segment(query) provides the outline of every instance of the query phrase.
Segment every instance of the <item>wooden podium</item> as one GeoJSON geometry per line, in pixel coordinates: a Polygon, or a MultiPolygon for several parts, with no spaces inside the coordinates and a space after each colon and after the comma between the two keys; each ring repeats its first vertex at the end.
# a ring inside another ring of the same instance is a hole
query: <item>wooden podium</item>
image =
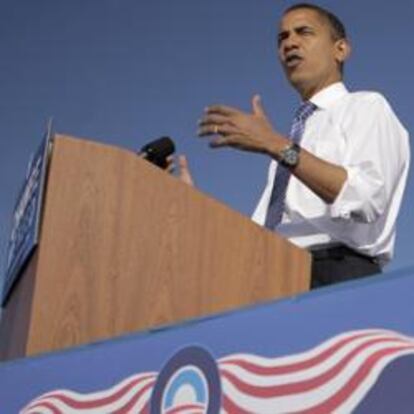
{"type": "Polygon", "coordinates": [[[26,356],[106,339],[120,335],[304,292],[309,288],[310,257],[307,253],[204,194],[188,186],[129,151],[67,136],[56,135],[47,180],[39,246],[30,261],[3,311],[0,333],[1,355],[3,360],[26,356]]]}

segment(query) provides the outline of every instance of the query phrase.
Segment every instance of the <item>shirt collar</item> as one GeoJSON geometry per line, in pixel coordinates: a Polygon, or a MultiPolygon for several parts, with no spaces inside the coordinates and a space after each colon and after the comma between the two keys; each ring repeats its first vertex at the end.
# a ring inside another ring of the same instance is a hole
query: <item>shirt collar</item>
{"type": "Polygon", "coordinates": [[[323,89],[314,95],[310,100],[313,103],[319,108],[326,109],[336,101],[341,98],[345,95],[349,93],[347,89],[344,84],[345,83],[340,82],[336,82],[323,89]]]}

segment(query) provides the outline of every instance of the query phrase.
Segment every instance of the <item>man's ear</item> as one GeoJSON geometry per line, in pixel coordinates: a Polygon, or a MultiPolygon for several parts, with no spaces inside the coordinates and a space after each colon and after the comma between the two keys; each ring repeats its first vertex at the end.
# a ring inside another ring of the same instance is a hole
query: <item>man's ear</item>
{"type": "Polygon", "coordinates": [[[342,63],[346,61],[350,55],[351,53],[351,46],[348,40],[346,39],[340,39],[336,41],[335,46],[335,57],[338,62],[338,63],[342,63]]]}

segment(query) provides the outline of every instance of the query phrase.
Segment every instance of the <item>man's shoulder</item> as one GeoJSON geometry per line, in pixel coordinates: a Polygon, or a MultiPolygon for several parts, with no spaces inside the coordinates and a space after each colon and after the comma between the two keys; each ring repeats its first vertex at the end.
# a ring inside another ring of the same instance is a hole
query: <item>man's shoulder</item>
{"type": "Polygon", "coordinates": [[[387,99],[382,93],[375,91],[353,91],[347,93],[343,98],[341,103],[339,104],[337,113],[339,114],[338,121],[342,124],[354,127],[360,123],[367,124],[371,122],[380,123],[386,122],[391,124],[403,132],[407,136],[407,132],[387,99]]]}
{"type": "Polygon", "coordinates": [[[372,104],[389,105],[387,100],[384,95],[377,91],[367,91],[352,91],[348,93],[345,97],[349,102],[365,104],[372,104]]]}
{"type": "Polygon", "coordinates": [[[380,113],[392,113],[393,111],[390,104],[383,94],[379,92],[375,91],[367,91],[354,91],[350,92],[343,96],[343,98],[339,104],[343,109],[350,114],[357,112],[363,112],[367,115],[377,115],[380,113]]]}

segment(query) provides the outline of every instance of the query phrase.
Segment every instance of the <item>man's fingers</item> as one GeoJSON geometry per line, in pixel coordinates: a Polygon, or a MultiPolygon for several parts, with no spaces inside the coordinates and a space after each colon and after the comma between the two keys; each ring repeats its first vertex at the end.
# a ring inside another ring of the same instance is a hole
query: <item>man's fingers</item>
{"type": "Polygon", "coordinates": [[[224,147],[229,145],[228,139],[225,137],[220,136],[210,142],[209,145],[212,148],[217,148],[224,147]]]}
{"type": "Polygon", "coordinates": [[[220,136],[211,141],[210,140],[209,146],[212,148],[228,147],[232,147],[240,149],[244,149],[244,146],[238,141],[239,137],[238,135],[230,135],[226,136],[220,136]]]}
{"type": "Polygon", "coordinates": [[[266,117],[266,114],[262,104],[260,95],[254,95],[252,99],[252,105],[253,113],[256,115],[267,118],[266,117]]]}
{"type": "Polygon", "coordinates": [[[200,137],[206,136],[213,135],[216,133],[216,127],[215,129],[214,125],[202,125],[204,126],[200,126],[197,131],[197,135],[200,137]]]}
{"type": "Polygon", "coordinates": [[[237,131],[235,127],[231,125],[227,124],[218,125],[216,124],[209,124],[211,123],[200,126],[198,130],[198,136],[203,137],[203,136],[218,135],[226,135],[234,133],[237,131]]]}
{"type": "Polygon", "coordinates": [[[174,155],[169,155],[166,159],[167,164],[166,165],[165,170],[169,173],[173,173],[175,169],[174,155]]]}
{"type": "Polygon", "coordinates": [[[224,124],[229,122],[229,117],[218,114],[208,114],[204,116],[203,116],[198,123],[199,126],[204,126],[210,124],[215,124],[219,125],[224,124]]]}
{"type": "Polygon", "coordinates": [[[184,169],[188,170],[188,163],[187,159],[185,155],[179,155],[178,157],[178,161],[180,169],[184,169]]]}
{"type": "Polygon", "coordinates": [[[173,163],[169,163],[165,168],[166,171],[170,174],[174,173],[175,169],[175,164],[173,163]]]}
{"type": "Polygon", "coordinates": [[[223,124],[220,126],[216,124],[206,124],[201,126],[200,126],[197,132],[198,136],[201,137],[206,136],[223,134],[224,128],[223,124]]]}
{"type": "Polygon", "coordinates": [[[190,172],[187,159],[185,155],[179,155],[178,157],[179,171],[179,177],[181,181],[191,186],[194,186],[194,181],[190,172]]]}

